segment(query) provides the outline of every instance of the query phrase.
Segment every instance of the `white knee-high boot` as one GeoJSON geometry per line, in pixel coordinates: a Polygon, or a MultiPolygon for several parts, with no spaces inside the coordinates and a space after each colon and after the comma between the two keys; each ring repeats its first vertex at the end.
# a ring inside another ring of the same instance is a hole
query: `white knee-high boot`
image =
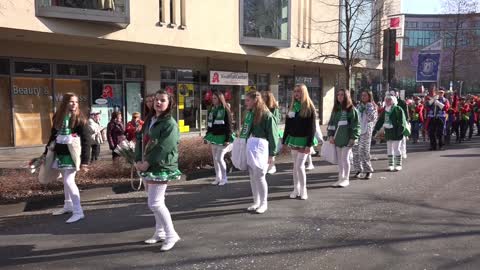
{"type": "Polygon", "coordinates": [[[156,218],[158,214],[158,220],[160,223],[159,227],[163,226],[165,233],[165,241],[162,246],[161,250],[166,251],[171,249],[180,238],[174,228],[170,213],[168,209],[165,204],[165,195],[167,184],[149,184],[148,193],[148,197],[149,207],[156,216],[156,218]]]}

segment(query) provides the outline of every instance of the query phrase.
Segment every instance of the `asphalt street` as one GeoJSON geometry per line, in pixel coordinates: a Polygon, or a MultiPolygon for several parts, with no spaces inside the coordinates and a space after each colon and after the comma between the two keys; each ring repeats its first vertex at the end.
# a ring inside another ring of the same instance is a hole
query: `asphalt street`
{"type": "Polygon", "coordinates": [[[182,239],[172,251],[160,253],[160,245],[144,245],[143,241],[153,234],[154,219],[147,206],[144,192],[113,192],[105,190],[82,197],[86,218],[80,222],[68,225],[64,223],[68,216],[51,216],[52,207],[0,217],[0,269],[250,269],[480,269],[480,140],[477,136],[474,141],[452,146],[443,151],[425,151],[429,147],[424,143],[408,146],[409,153],[402,172],[386,172],[386,144],[375,146],[372,153],[379,159],[373,162],[376,172],[371,180],[354,180],[348,188],[341,189],[329,187],[337,178],[336,166],[328,164],[315,157],[315,170],[308,172],[309,199],[305,201],[289,199],[288,195],[292,188],[291,163],[286,159],[280,164],[276,175],[268,177],[269,187],[269,210],[263,215],[247,213],[245,209],[251,204],[250,187],[247,175],[241,172],[232,173],[227,186],[219,187],[207,185],[212,179],[200,179],[169,187],[167,200],[176,228],[182,239]]]}

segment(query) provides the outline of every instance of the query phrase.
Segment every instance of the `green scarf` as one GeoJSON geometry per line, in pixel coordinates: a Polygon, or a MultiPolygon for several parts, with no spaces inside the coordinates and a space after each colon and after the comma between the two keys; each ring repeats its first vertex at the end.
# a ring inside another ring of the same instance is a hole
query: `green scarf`
{"type": "Polygon", "coordinates": [[[300,112],[301,108],[301,103],[299,101],[295,101],[293,105],[293,112],[297,113],[300,112]]]}
{"type": "Polygon", "coordinates": [[[59,134],[62,135],[68,135],[72,134],[70,127],[70,115],[67,114],[64,118],[61,129],[59,134]]]}
{"type": "Polygon", "coordinates": [[[240,138],[242,138],[247,139],[250,134],[251,129],[253,122],[254,115],[252,111],[249,111],[246,115],[242,129],[240,134],[240,138]]]}
{"type": "Polygon", "coordinates": [[[210,113],[208,115],[208,127],[212,127],[214,124],[219,125],[225,124],[225,120],[224,122],[225,116],[225,110],[222,106],[218,106],[211,109],[210,113]]]}

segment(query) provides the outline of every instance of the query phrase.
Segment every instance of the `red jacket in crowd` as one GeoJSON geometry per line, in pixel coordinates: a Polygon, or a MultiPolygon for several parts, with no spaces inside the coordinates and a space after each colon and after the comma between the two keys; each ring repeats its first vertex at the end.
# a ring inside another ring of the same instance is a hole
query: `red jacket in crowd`
{"type": "Polygon", "coordinates": [[[139,128],[141,129],[144,123],[144,121],[140,120],[132,120],[127,123],[126,132],[128,141],[136,141],[136,132],[137,128],[139,128]]]}

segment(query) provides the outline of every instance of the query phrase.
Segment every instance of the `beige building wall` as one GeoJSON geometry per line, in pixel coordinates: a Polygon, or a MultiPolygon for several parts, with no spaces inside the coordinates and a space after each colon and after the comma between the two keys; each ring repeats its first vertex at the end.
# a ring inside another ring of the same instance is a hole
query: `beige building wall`
{"type": "MultiPolygon", "coordinates": [[[[315,21],[328,21],[338,19],[338,8],[324,3],[337,3],[337,0],[320,1],[316,0],[291,0],[291,47],[282,49],[254,46],[243,46],[239,44],[239,0],[185,0],[187,24],[186,28],[182,30],[177,27],[159,26],[159,0],[152,0],[130,1],[130,24],[124,29],[103,24],[63,19],[35,17],[35,0],[17,0],[15,1],[3,1],[0,6],[0,26],[4,29],[10,29],[32,31],[37,33],[65,35],[65,38],[74,37],[93,38],[90,42],[115,41],[138,43],[149,45],[164,46],[173,46],[177,48],[195,49],[244,55],[252,55],[278,58],[282,59],[309,60],[315,56],[315,50],[297,46],[299,39],[303,42],[313,44],[330,40],[338,40],[338,35],[327,35],[326,31],[334,33],[338,30],[335,24],[329,26],[313,24],[307,19],[311,18],[315,21]]],[[[335,46],[324,47],[324,53],[337,53],[339,49],[335,46]]],[[[178,8],[176,25],[180,24],[179,0],[175,0],[178,8]]]]}

